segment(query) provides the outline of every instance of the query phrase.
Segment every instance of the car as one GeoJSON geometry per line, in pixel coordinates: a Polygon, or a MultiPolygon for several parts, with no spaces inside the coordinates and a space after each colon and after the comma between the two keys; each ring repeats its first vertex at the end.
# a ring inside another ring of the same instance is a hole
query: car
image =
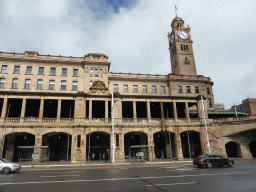
{"type": "Polygon", "coordinates": [[[17,172],[21,169],[21,165],[17,163],[14,163],[10,162],[7,160],[3,158],[0,158],[0,171],[4,173],[5,174],[7,174],[11,172],[17,172]]]}
{"type": "Polygon", "coordinates": [[[199,155],[199,156],[193,159],[193,164],[199,166],[197,167],[207,166],[205,167],[210,168],[215,165],[221,166],[222,165],[228,165],[229,167],[233,167],[234,165],[234,161],[232,159],[224,158],[221,156],[217,154],[202,154],[204,155],[199,155]]]}

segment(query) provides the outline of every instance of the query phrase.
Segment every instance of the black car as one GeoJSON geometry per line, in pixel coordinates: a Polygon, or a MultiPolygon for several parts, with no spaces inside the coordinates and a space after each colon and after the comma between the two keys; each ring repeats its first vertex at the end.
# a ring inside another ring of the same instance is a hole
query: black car
{"type": "Polygon", "coordinates": [[[215,154],[204,154],[202,155],[201,155],[193,159],[193,164],[199,166],[197,167],[201,167],[205,165],[207,168],[211,168],[213,165],[217,165],[219,166],[224,165],[228,165],[230,167],[234,166],[234,161],[230,159],[226,158],[223,158],[222,156],[215,154]]]}

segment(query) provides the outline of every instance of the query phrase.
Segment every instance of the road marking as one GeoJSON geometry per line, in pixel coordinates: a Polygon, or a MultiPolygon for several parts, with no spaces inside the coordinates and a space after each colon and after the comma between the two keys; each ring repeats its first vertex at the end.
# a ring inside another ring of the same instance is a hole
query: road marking
{"type": "Polygon", "coordinates": [[[80,171],[72,171],[66,172],[62,172],[58,171],[60,172],[44,172],[47,173],[71,173],[82,172],[80,171]]]}
{"type": "Polygon", "coordinates": [[[173,178],[191,177],[214,176],[223,175],[225,175],[244,174],[245,173],[254,173],[252,172],[235,172],[231,173],[226,173],[210,174],[192,175],[185,175],[171,176],[167,176],[151,177],[147,177],[129,178],[118,178],[104,179],[86,180],[75,180],[57,181],[49,181],[33,182],[29,182],[11,183],[0,183],[0,185],[20,185],[29,184],[33,184],[56,183],[61,183],[84,182],[93,182],[110,181],[116,181],[129,180],[133,180],[150,179],[156,179],[173,178]]]}
{"type": "Polygon", "coordinates": [[[183,185],[194,184],[197,182],[190,182],[188,183],[179,183],[165,184],[160,184],[150,185],[146,185],[147,187],[156,186],[164,186],[177,185],[183,185]]]}
{"type": "Polygon", "coordinates": [[[129,169],[127,168],[120,168],[123,169],[129,169]]]}
{"type": "Polygon", "coordinates": [[[58,175],[56,176],[39,176],[42,177],[67,177],[72,176],[77,177],[81,175],[58,175]]]}

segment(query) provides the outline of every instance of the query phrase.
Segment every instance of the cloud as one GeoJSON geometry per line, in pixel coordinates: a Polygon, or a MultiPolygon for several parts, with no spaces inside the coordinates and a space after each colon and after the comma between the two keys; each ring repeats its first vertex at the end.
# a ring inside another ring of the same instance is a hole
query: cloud
{"type": "MultiPolygon", "coordinates": [[[[0,6],[0,50],[6,52],[23,52],[27,50],[33,50],[43,54],[74,56],[80,57],[88,53],[95,52],[103,53],[109,56],[112,72],[163,74],[171,73],[170,59],[168,47],[167,33],[171,31],[170,23],[175,16],[174,2],[169,0],[139,0],[131,6],[123,6],[115,7],[102,0],[88,1],[72,0],[42,0],[38,1],[30,0],[2,0],[0,6]]],[[[241,1],[201,0],[182,0],[175,4],[179,8],[178,15],[184,19],[185,25],[190,24],[195,58],[198,74],[211,77],[214,84],[213,89],[216,103],[224,103],[227,109],[234,103],[239,103],[248,96],[256,98],[255,71],[256,58],[255,53],[256,47],[256,38],[254,34],[256,30],[256,16],[255,12],[256,4],[254,0],[241,1]]]]}

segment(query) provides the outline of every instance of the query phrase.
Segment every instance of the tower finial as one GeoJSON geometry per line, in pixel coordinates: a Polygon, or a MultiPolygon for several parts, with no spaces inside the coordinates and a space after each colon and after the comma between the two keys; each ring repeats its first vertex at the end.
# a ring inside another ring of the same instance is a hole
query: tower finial
{"type": "Polygon", "coordinates": [[[177,12],[178,10],[175,4],[175,8],[176,16],[177,18],[177,12]]]}

